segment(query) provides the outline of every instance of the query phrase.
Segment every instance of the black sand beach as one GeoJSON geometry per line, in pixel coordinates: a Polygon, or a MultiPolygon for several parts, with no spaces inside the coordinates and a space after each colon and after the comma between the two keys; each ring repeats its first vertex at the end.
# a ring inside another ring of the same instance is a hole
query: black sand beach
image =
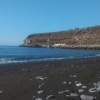
{"type": "Polygon", "coordinates": [[[97,84],[99,84],[100,80],[100,58],[98,57],[94,58],[92,58],[76,59],[65,60],[53,61],[47,61],[30,63],[14,64],[10,64],[0,65],[0,100],[100,100],[100,93],[99,89],[100,87],[97,88],[97,84]]]}

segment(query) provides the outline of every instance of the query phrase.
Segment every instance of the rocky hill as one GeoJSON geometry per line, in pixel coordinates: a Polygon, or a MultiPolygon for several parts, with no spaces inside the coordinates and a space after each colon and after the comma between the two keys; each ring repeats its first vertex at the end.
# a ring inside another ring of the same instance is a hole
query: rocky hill
{"type": "Polygon", "coordinates": [[[29,46],[33,47],[36,46],[49,47],[47,46],[56,47],[80,47],[80,46],[83,47],[100,47],[100,27],[99,25],[97,26],[85,28],[80,29],[80,28],[75,29],[66,31],[56,32],[50,32],[46,33],[34,34],[29,35],[25,40],[23,46],[27,46],[31,47],[29,46]]]}

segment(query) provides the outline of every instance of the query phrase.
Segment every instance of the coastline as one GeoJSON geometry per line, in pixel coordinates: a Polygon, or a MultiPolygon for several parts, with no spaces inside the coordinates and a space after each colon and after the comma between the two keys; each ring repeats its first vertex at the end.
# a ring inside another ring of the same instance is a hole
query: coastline
{"type": "Polygon", "coordinates": [[[83,94],[89,94],[87,95],[95,96],[96,94],[97,99],[95,100],[100,100],[100,93],[97,94],[93,93],[89,93],[88,91],[90,87],[93,87],[93,83],[94,83],[100,80],[100,57],[94,57],[90,58],[70,59],[65,59],[57,61],[43,61],[27,63],[5,64],[1,64],[0,67],[0,100],[35,100],[35,98],[43,98],[43,100],[45,100],[46,97],[50,95],[55,95],[51,97],[54,100],[72,100],[72,98],[74,98],[74,100],[80,100],[80,97],[78,96],[75,97],[68,97],[63,94],[58,94],[58,92],[69,88],[70,92],[74,92],[80,95],[83,93],[78,93],[79,87],[76,87],[74,83],[76,81],[78,81],[87,86],[87,88],[83,94]],[[71,82],[71,84],[61,84],[64,82],[71,82]],[[70,76],[72,75],[76,76],[74,77],[70,76]],[[44,90],[42,91],[39,90],[44,90]],[[40,80],[39,78],[40,76],[40,80]]]}
{"type": "Polygon", "coordinates": [[[100,50],[100,45],[77,45],[75,46],[76,45],[71,45],[61,46],[53,47],[55,46],[51,46],[45,45],[47,46],[42,45],[44,46],[40,45],[20,45],[19,47],[32,48],[53,48],[66,49],[74,49],[87,50],[100,50]]]}

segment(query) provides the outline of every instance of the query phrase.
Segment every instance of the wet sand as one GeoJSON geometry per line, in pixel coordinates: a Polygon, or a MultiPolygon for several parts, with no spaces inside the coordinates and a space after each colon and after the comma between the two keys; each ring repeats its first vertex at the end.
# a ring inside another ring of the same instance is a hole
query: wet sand
{"type": "Polygon", "coordinates": [[[100,77],[100,57],[96,57],[98,58],[92,58],[76,59],[53,61],[45,61],[41,62],[13,64],[0,65],[0,100],[93,100],[100,100],[100,94],[99,87],[97,92],[96,87],[97,82],[99,85],[100,77]]]}

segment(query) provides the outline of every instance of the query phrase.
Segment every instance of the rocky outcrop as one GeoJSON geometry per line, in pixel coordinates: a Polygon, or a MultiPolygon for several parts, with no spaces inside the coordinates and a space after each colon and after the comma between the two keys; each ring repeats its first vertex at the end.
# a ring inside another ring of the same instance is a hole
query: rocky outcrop
{"type": "Polygon", "coordinates": [[[100,27],[99,25],[97,26],[91,27],[79,29],[79,28],[71,30],[58,32],[52,32],[37,34],[32,34],[27,37],[24,42],[23,46],[33,47],[38,46],[43,47],[47,47],[49,46],[54,47],[54,45],[61,44],[65,47],[81,47],[79,46],[84,47],[100,47],[100,27]]]}

